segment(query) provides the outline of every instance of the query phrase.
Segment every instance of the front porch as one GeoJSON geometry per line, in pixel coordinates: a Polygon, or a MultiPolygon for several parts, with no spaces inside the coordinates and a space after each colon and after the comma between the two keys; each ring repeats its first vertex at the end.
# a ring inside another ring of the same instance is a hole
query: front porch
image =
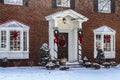
{"type": "Polygon", "coordinates": [[[46,20],[50,21],[49,22],[49,43],[50,53],[53,60],[56,59],[61,58],[59,59],[66,58],[68,59],[66,60],[70,62],[79,61],[77,60],[82,59],[80,58],[82,57],[77,55],[82,55],[81,49],[82,49],[81,43],[82,41],[82,23],[87,21],[89,19],[84,16],[70,9],[62,11],[61,11],[60,11],[47,16],[46,15],[46,20]],[[66,40],[66,37],[64,37],[66,42],[65,41],[65,46],[62,46],[60,44],[60,34],[63,34],[66,33],[68,37],[66,40]],[[66,56],[68,57],[62,56],[64,57],[57,56],[61,53],[68,55],[66,56]],[[61,46],[63,48],[64,49],[60,50],[61,46]],[[64,51],[65,49],[65,47],[67,51],[66,52],[64,51]]]}

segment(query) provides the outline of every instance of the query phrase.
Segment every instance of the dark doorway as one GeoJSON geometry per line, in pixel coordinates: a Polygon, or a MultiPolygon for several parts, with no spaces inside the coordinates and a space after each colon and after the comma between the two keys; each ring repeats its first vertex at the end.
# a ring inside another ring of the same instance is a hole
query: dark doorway
{"type": "Polygon", "coordinates": [[[68,33],[59,33],[59,38],[58,51],[58,59],[66,58],[68,61],[68,33]]]}

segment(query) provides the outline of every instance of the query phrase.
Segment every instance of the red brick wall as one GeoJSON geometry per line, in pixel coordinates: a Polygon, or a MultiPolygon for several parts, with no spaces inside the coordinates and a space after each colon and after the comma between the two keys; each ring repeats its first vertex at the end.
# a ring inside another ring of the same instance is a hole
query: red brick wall
{"type": "MultiPolygon", "coordinates": [[[[45,16],[50,15],[50,14],[60,10],[63,8],[52,8],[51,0],[29,0],[28,6],[22,6],[6,5],[0,4],[0,22],[1,24],[11,20],[16,20],[25,24],[29,26],[30,26],[30,58],[28,61],[34,61],[36,66],[39,60],[40,49],[41,45],[45,42],[48,42],[48,23],[45,19],[45,16]]],[[[120,0],[115,0],[116,2],[116,8],[115,13],[110,14],[98,13],[94,12],[93,9],[94,8],[93,3],[94,0],[75,0],[75,8],[74,10],[83,15],[89,18],[89,19],[87,22],[83,23],[83,29],[84,33],[83,42],[83,56],[86,55],[87,55],[89,59],[93,59],[93,50],[94,52],[93,45],[94,47],[93,31],[94,29],[99,27],[103,25],[106,25],[116,30],[116,50],[117,56],[116,60],[120,62],[120,36],[120,28],[119,30],[120,24],[120,0]]],[[[26,63],[27,64],[27,60],[26,63]]]]}

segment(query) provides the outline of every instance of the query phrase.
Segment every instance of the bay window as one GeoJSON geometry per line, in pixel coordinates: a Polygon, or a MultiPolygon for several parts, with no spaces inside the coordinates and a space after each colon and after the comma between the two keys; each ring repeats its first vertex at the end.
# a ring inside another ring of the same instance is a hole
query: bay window
{"type": "Polygon", "coordinates": [[[105,26],[103,26],[94,30],[94,58],[96,58],[97,54],[97,49],[102,49],[105,55],[105,58],[115,58],[115,32],[116,34],[115,30],[111,29],[112,28],[105,26]]]}
{"type": "Polygon", "coordinates": [[[16,21],[11,21],[13,22],[10,22],[0,25],[0,58],[8,57],[6,58],[11,59],[25,59],[29,58],[29,38],[28,40],[29,36],[29,27],[23,24],[16,21]]]}

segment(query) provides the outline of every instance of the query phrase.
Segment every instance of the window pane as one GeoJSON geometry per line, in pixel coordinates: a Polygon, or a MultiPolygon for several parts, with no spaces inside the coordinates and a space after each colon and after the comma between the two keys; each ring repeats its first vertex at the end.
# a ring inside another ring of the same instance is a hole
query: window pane
{"type": "Polygon", "coordinates": [[[1,31],[1,45],[0,43],[1,48],[6,48],[6,31],[1,31]]]}
{"type": "Polygon", "coordinates": [[[57,6],[68,7],[70,7],[70,0],[57,0],[57,6]]]}
{"type": "Polygon", "coordinates": [[[20,51],[20,31],[10,31],[10,51],[20,51]]]}
{"type": "Polygon", "coordinates": [[[23,50],[26,51],[27,51],[27,32],[24,32],[23,35],[23,50]]]}
{"type": "Polygon", "coordinates": [[[19,5],[23,5],[23,0],[5,0],[4,3],[7,4],[19,5]]]}
{"type": "Polygon", "coordinates": [[[98,0],[98,11],[101,12],[106,12],[110,13],[111,11],[111,0],[98,0]]]}
{"type": "Polygon", "coordinates": [[[63,6],[70,7],[70,0],[63,0],[63,6]]]}
{"type": "Polygon", "coordinates": [[[57,0],[57,5],[62,5],[62,0],[57,0]]]}
{"type": "Polygon", "coordinates": [[[101,48],[101,35],[96,35],[96,49],[101,48]]]}
{"type": "Polygon", "coordinates": [[[23,1],[21,0],[7,0],[7,2],[14,3],[21,3],[23,1]]]}
{"type": "Polygon", "coordinates": [[[104,35],[104,51],[111,51],[111,36],[109,35],[104,35]]]}

